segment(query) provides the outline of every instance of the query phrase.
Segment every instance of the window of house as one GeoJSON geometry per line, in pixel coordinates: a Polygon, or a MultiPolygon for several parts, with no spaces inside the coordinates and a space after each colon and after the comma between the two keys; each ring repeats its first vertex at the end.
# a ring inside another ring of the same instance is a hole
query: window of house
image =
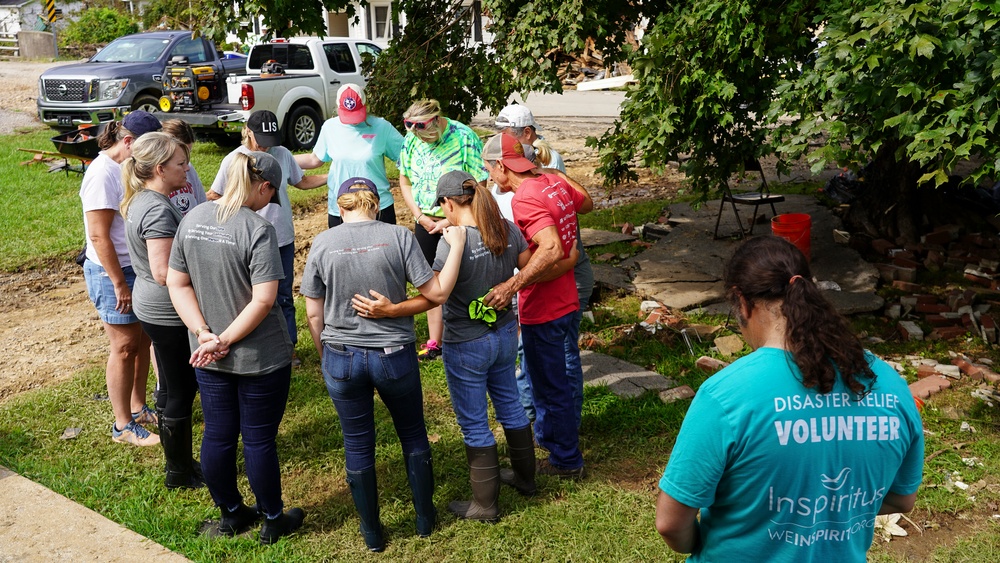
{"type": "Polygon", "coordinates": [[[392,28],[391,15],[391,6],[387,4],[385,5],[370,5],[370,39],[377,40],[388,40],[392,37],[391,26],[392,28]]]}

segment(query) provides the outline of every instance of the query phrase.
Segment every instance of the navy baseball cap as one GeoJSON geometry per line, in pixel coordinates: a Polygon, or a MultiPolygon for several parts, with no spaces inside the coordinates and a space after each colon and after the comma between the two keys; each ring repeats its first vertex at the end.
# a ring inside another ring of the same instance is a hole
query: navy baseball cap
{"type": "Polygon", "coordinates": [[[370,191],[379,199],[378,189],[372,180],[362,177],[352,177],[341,184],[341,185],[337,193],[337,199],[342,196],[349,193],[353,193],[361,191],[370,191]]]}

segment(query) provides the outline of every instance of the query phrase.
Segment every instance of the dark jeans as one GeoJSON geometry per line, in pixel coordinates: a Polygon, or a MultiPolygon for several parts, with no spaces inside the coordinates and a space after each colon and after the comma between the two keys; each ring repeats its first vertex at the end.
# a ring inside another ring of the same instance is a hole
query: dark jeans
{"type": "Polygon", "coordinates": [[[358,472],[374,467],[376,439],[374,412],[374,394],[376,390],[389,411],[402,447],[404,457],[430,450],[424,419],[422,390],[415,345],[411,343],[387,355],[382,348],[366,348],[325,344],[323,350],[322,367],[326,385],[339,417],[343,435],[347,471],[358,472]]]}
{"type": "MultiPolygon", "coordinates": [[[[396,219],[397,221],[395,210],[393,205],[392,205],[380,210],[376,218],[379,221],[389,224],[396,224],[396,219]]],[[[328,214],[328,227],[332,228],[343,223],[342,217],[328,214]]]]}
{"type": "Polygon", "coordinates": [[[285,276],[279,283],[277,297],[277,303],[281,309],[287,325],[293,348],[297,342],[297,328],[295,316],[295,310],[293,290],[294,274],[294,242],[279,248],[283,271],[285,276]]]}
{"type": "Polygon", "coordinates": [[[239,505],[243,498],[237,486],[237,441],[242,435],[245,466],[248,479],[261,512],[272,518],[279,516],[283,511],[280,471],[276,442],[278,428],[284,413],[289,391],[291,368],[290,364],[269,373],[261,375],[234,375],[206,369],[196,369],[204,414],[205,430],[201,453],[202,471],[212,497],[217,505],[231,509],[239,505]]]}
{"type": "Polygon", "coordinates": [[[536,410],[535,433],[538,443],[550,452],[549,462],[558,468],[575,469],[583,466],[583,458],[579,448],[579,437],[574,404],[575,384],[567,374],[565,343],[568,334],[579,329],[575,311],[551,321],[535,325],[521,325],[521,332],[525,361],[529,372],[536,410]]]}
{"type": "Polygon", "coordinates": [[[168,418],[186,418],[191,416],[193,402],[198,388],[194,369],[188,361],[191,353],[187,330],[185,326],[168,326],[152,324],[140,321],[143,329],[152,341],[158,369],[159,383],[156,398],[156,407],[168,418]]]}

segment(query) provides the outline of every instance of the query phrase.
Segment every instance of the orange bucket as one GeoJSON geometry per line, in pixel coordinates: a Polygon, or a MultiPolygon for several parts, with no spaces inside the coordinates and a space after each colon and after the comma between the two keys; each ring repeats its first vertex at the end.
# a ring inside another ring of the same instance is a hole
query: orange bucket
{"type": "Polygon", "coordinates": [[[805,256],[807,260],[811,258],[811,219],[810,215],[801,213],[786,214],[778,215],[772,218],[771,225],[772,233],[776,236],[780,237],[794,244],[805,256]]]}

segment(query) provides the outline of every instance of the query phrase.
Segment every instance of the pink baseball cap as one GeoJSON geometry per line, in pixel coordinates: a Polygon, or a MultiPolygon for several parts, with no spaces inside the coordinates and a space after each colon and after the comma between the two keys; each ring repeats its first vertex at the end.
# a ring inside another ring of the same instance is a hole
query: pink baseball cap
{"type": "Polygon", "coordinates": [[[367,116],[365,101],[364,87],[356,84],[344,84],[339,89],[337,93],[338,113],[341,122],[345,124],[356,124],[365,120],[367,116]]]}

